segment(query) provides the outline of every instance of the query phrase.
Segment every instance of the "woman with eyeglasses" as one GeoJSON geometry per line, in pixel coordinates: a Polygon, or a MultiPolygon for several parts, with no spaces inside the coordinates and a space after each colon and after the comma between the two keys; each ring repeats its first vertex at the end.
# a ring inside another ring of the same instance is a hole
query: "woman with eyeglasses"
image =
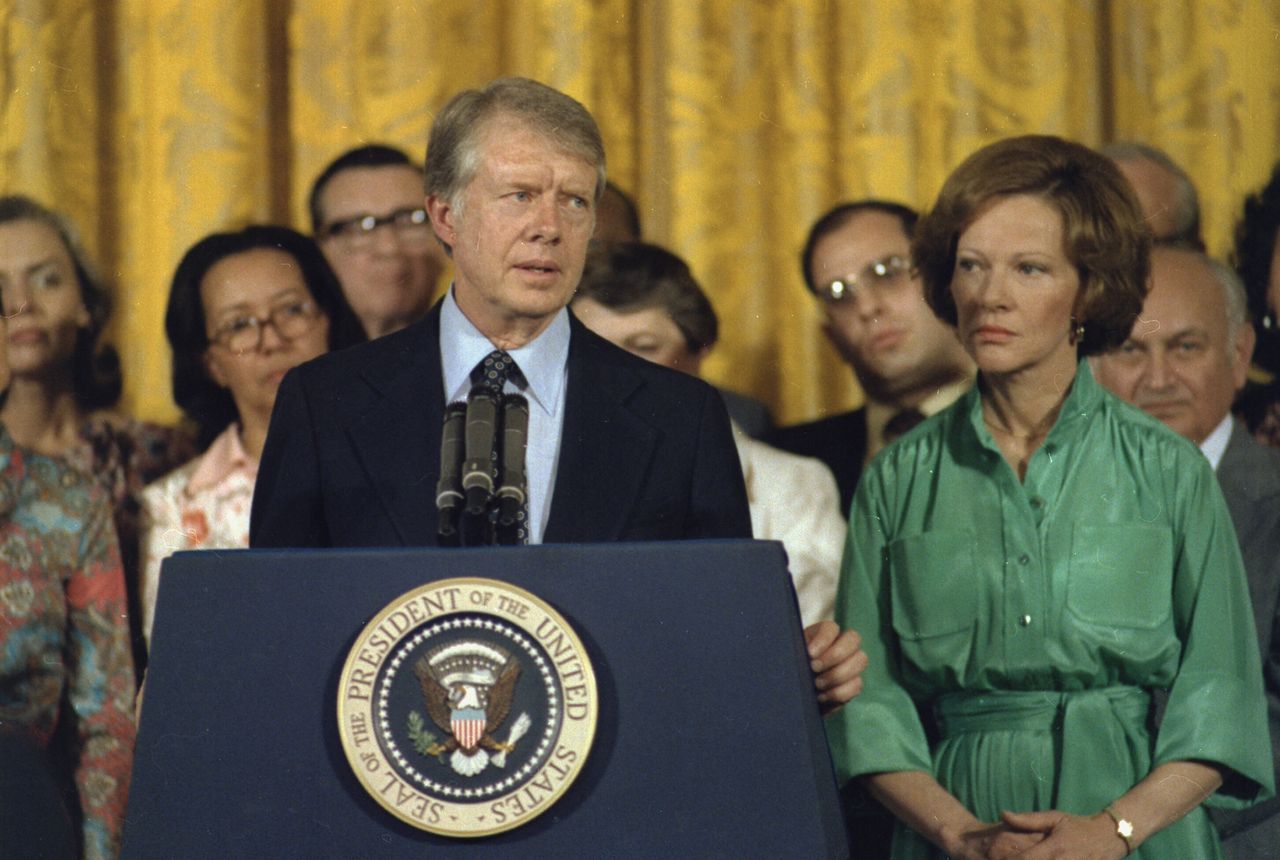
{"type": "Polygon", "coordinates": [[[135,658],[139,671],[145,655],[138,618],[138,491],[189,458],[197,451],[188,432],[135,419],[116,410],[123,384],[116,349],[100,342],[110,313],[110,297],[66,218],[24,195],[0,197],[0,232],[6,238],[0,256],[0,287],[9,321],[5,348],[13,377],[0,409],[0,418],[19,447],[56,459],[96,480],[109,495],[124,567],[135,658]]]}
{"type": "Polygon", "coordinates": [[[967,158],[946,181],[932,211],[920,221],[911,248],[931,307],[957,334],[979,370],[974,388],[954,405],[908,432],[870,464],[855,494],[836,607],[837,623],[860,631],[870,661],[862,692],[827,724],[840,775],[857,778],[900,819],[892,847],[895,860],[934,858],[1216,858],[1222,847],[1202,803],[1240,809],[1273,794],[1273,777],[1260,661],[1236,535],[1212,469],[1199,451],[1165,426],[1102,389],[1084,358],[1117,347],[1127,338],[1143,305],[1149,269],[1150,235],[1129,184],[1108,159],[1081,145],[1048,136],[1025,136],[991,144],[967,158]]]}
{"type": "Polygon", "coordinates": [[[336,277],[313,241],[288,228],[252,225],[238,232],[213,234],[197,242],[184,256],[174,275],[166,316],[166,332],[173,351],[173,394],[176,402],[196,424],[205,453],[143,489],[142,586],[143,627],[149,647],[162,559],[179,550],[247,547],[251,494],[278,387],[287,370],[321,354],[366,340],[362,328],[344,299],[336,277]]]}

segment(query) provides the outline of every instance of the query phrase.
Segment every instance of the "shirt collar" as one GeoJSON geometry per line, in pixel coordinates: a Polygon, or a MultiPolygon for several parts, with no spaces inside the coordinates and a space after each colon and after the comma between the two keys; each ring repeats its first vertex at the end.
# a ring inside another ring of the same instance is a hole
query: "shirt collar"
{"type": "Polygon", "coordinates": [[[1232,414],[1228,413],[1198,447],[1209,461],[1212,467],[1216,471],[1228,445],[1233,428],[1232,414]]]}
{"type": "Polygon", "coordinates": [[[256,477],[258,465],[245,450],[240,440],[238,423],[232,423],[218,436],[201,457],[199,463],[189,479],[186,489],[187,496],[193,496],[218,486],[233,474],[242,471],[248,473],[250,477],[256,477]]]}
{"type": "MultiPolygon", "coordinates": [[[[1050,450],[1081,433],[1100,406],[1104,397],[1104,390],[1094,379],[1087,360],[1080,360],[1070,389],[1054,424],[1044,441],[1044,446],[1050,450]]],[[[979,440],[990,449],[999,451],[984,421],[979,384],[975,384],[965,397],[970,423],[979,440]]]]}
{"type": "MultiPolygon", "coordinates": [[[[866,460],[868,461],[885,446],[885,426],[902,410],[898,407],[868,398],[865,405],[867,422],[868,438],[866,460]]],[[[962,395],[972,387],[974,381],[972,375],[965,375],[963,378],[937,388],[915,408],[925,418],[931,417],[957,401],[962,395]]]]}
{"type": "MultiPolygon", "coordinates": [[[[508,350],[528,383],[524,392],[545,414],[554,415],[565,379],[571,329],[567,310],[562,308],[543,332],[531,342],[517,349],[508,350]]],[[[457,305],[451,288],[446,295],[441,308],[440,340],[444,388],[450,402],[464,400],[471,388],[470,373],[495,347],[466,317],[457,305]]]]}

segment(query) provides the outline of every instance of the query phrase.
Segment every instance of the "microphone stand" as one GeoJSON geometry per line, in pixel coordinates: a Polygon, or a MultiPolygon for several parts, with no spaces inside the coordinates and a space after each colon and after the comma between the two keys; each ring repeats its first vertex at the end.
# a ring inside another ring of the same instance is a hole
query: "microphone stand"
{"type": "Polygon", "coordinates": [[[438,517],[437,543],[444,547],[522,544],[520,531],[527,499],[526,453],[529,415],[528,400],[520,394],[499,395],[487,386],[475,385],[469,394],[466,403],[456,402],[447,407],[442,431],[440,471],[436,489],[438,517]],[[496,447],[499,426],[501,430],[501,445],[496,447]],[[501,468],[495,469],[494,456],[495,451],[501,468]]]}
{"type": "Polygon", "coordinates": [[[461,483],[464,499],[461,532],[461,541],[464,546],[491,545],[494,539],[489,509],[494,490],[495,475],[492,454],[494,450],[499,396],[486,386],[475,385],[469,395],[466,409],[465,458],[463,462],[461,483]]]}
{"type": "Polygon", "coordinates": [[[461,469],[464,452],[464,433],[467,405],[460,401],[448,405],[445,414],[441,445],[440,476],[437,485],[436,503],[438,511],[438,545],[446,547],[458,547],[462,541],[459,531],[460,517],[463,500],[461,480],[461,469]]]}
{"type": "Polygon", "coordinates": [[[503,423],[501,457],[501,481],[494,498],[497,505],[495,535],[497,543],[501,545],[520,545],[521,512],[526,502],[526,488],[527,482],[525,456],[529,415],[529,406],[525,397],[518,394],[510,394],[503,397],[503,423]]]}

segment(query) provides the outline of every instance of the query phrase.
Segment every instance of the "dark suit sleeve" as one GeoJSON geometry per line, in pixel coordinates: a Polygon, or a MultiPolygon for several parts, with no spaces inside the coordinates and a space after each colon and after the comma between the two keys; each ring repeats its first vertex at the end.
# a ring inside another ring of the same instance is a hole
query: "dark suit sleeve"
{"type": "MultiPolygon", "coordinates": [[[[1209,813],[1224,840],[1232,839],[1226,856],[1230,858],[1272,857],[1271,852],[1280,836],[1280,795],[1244,810],[1226,810],[1210,807],[1209,813]]],[[[1273,602],[1271,609],[1269,647],[1263,654],[1263,670],[1271,744],[1273,771],[1276,779],[1280,782],[1280,602],[1273,602]]],[[[1280,568],[1280,563],[1271,566],[1280,568]]]]}
{"type": "Polygon", "coordinates": [[[251,512],[250,543],[251,548],[298,547],[328,547],[330,541],[323,514],[314,420],[305,391],[301,372],[295,369],[287,374],[279,388],[256,482],[251,512]]]}
{"type": "Polygon", "coordinates": [[[686,527],[686,538],[752,538],[750,516],[741,466],[725,406],[721,398],[709,388],[704,400],[697,441],[698,449],[694,464],[690,517],[686,527]]]}

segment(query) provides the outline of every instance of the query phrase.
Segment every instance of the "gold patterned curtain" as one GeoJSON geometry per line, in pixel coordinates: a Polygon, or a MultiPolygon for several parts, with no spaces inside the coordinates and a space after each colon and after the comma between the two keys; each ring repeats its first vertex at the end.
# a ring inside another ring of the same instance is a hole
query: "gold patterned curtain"
{"type": "Polygon", "coordinates": [[[668,246],[689,261],[721,315],[722,339],[705,368],[710,379],[761,397],[788,423],[846,407],[860,397],[849,373],[826,346],[799,274],[797,256],[809,223],[839,200],[875,195],[926,208],[950,169],[976,147],[1017,132],[1048,132],[1095,144],[1118,138],[1147,140],[1184,164],[1200,189],[1210,250],[1225,253],[1242,198],[1264,181],[1280,150],[1280,0],[844,0],[267,0],[0,0],[0,191],[28,193],[73,216],[117,293],[113,338],[125,362],[125,407],[146,418],[173,420],[163,314],[170,275],[184,250],[204,234],[260,219],[305,226],[305,196],[314,175],[338,152],[364,141],[388,141],[421,155],[432,116],[454,92],[509,73],[532,76],[575,95],[593,111],[605,135],[611,177],[638,197],[647,239],[668,246]]]}

